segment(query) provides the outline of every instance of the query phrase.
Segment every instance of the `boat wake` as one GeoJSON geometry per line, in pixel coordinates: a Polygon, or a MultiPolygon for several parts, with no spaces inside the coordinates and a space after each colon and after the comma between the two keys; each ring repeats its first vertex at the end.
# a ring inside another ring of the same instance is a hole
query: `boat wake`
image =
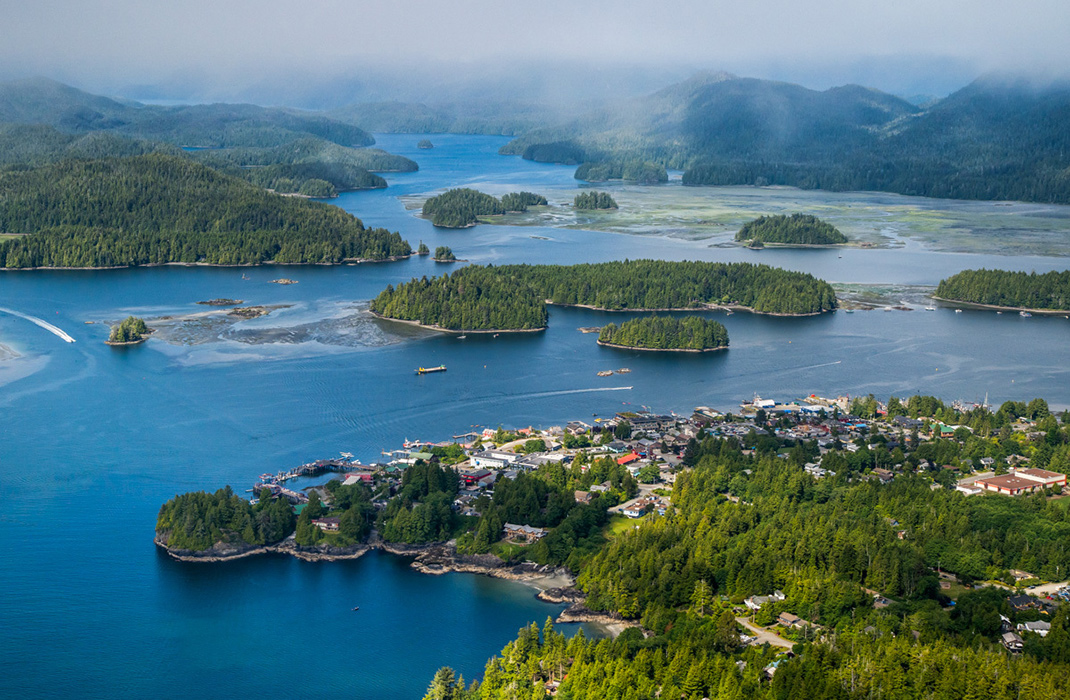
{"type": "Polygon", "coordinates": [[[524,395],[517,398],[536,398],[575,394],[586,393],[616,391],[622,391],[631,390],[633,386],[626,386],[624,387],[601,387],[582,389],[563,390],[543,392],[538,392],[524,395]]]}
{"type": "Polygon", "coordinates": [[[69,343],[74,343],[75,339],[58,327],[39,318],[35,317],[16,311],[0,307],[0,312],[7,313],[22,318],[31,322],[40,327],[45,329],[69,343]]]}

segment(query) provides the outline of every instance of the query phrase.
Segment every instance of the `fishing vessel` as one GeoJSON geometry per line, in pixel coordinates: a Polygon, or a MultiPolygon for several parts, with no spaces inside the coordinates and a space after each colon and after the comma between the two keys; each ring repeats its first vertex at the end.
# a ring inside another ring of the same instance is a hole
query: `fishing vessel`
{"type": "Polygon", "coordinates": [[[1032,317],[1032,314],[1028,312],[1024,311],[1020,311],[1020,316],[1028,318],[1028,317],[1032,317]]]}
{"type": "Polygon", "coordinates": [[[441,365],[436,367],[430,367],[428,368],[420,367],[416,370],[416,374],[421,375],[430,373],[443,372],[447,369],[445,365],[441,365]]]}
{"type": "Polygon", "coordinates": [[[601,371],[597,372],[597,376],[602,377],[610,376],[613,375],[613,371],[609,370],[605,370],[607,371],[601,371]]]}

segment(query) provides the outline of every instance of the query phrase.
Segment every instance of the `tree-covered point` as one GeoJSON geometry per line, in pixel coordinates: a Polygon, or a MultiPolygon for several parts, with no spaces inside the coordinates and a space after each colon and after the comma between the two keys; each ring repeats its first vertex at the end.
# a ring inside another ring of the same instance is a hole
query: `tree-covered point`
{"type": "Polygon", "coordinates": [[[848,239],[840,231],[830,224],[814,216],[800,213],[789,215],[762,216],[745,224],[735,236],[735,241],[756,241],[764,243],[776,243],[794,245],[823,245],[847,243],[848,239]]]}
{"type": "Polygon", "coordinates": [[[385,317],[413,321],[453,330],[506,329],[520,330],[545,327],[547,316],[544,301],[565,305],[579,305],[611,310],[654,310],[700,308],[709,304],[733,304],[761,313],[794,315],[818,313],[836,308],[836,296],[830,285],[807,274],[745,263],[680,262],[639,260],[570,266],[548,265],[470,266],[446,276],[430,280],[425,278],[385,289],[372,303],[372,310],[385,317]]]}
{"type": "Polygon", "coordinates": [[[114,343],[131,343],[140,341],[149,331],[143,319],[134,316],[130,316],[110,329],[109,342],[114,343]]]}
{"type": "Polygon", "coordinates": [[[156,532],[170,548],[200,551],[208,549],[217,543],[259,545],[277,543],[294,532],[295,520],[292,507],[287,501],[262,498],[255,507],[248,501],[236,496],[229,486],[212,494],[204,492],[193,492],[176,496],[161,507],[157,519],[156,532]]]}
{"type": "Polygon", "coordinates": [[[456,260],[456,258],[450,247],[446,246],[437,246],[435,252],[433,259],[440,262],[452,262],[456,260]]]}
{"type": "Polygon", "coordinates": [[[0,266],[11,268],[48,267],[105,267],[169,263],[252,264],[273,261],[280,263],[335,263],[357,259],[381,260],[409,254],[412,250],[398,234],[381,229],[366,229],[359,219],[334,206],[271,194],[258,187],[183,158],[160,155],[90,161],[65,161],[37,168],[0,173],[0,231],[31,234],[0,241],[0,266]]]}
{"type": "Polygon", "coordinates": [[[618,208],[617,203],[608,192],[586,191],[574,196],[573,207],[579,210],[614,209],[618,208]]]}
{"type": "Polygon", "coordinates": [[[681,318],[673,316],[653,316],[628,320],[618,327],[614,322],[603,326],[598,338],[600,343],[650,350],[703,350],[725,348],[729,343],[728,333],[722,324],[696,316],[688,316],[681,318]]]}
{"type": "Polygon", "coordinates": [[[227,172],[260,186],[282,194],[296,193],[312,197],[335,197],[340,192],[353,190],[385,188],[387,184],[385,179],[366,170],[349,164],[313,162],[311,163],[277,164],[254,168],[229,168],[227,172]]]}
{"type": "Polygon", "coordinates": [[[406,470],[402,478],[402,485],[397,495],[389,501],[385,509],[380,511],[377,518],[377,528],[385,541],[412,544],[446,541],[450,539],[460,520],[451,508],[453,499],[459,489],[459,477],[453,469],[419,461],[406,470]]]}
{"type": "Polygon", "coordinates": [[[575,179],[590,182],[603,182],[611,180],[633,181],[643,184],[650,184],[663,183],[668,181],[667,169],[663,165],[640,160],[616,160],[607,162],[584,163],[578,167],[574,175],[575,179]]]}
{"type": "Polygon", "coordinates": [[[412,160],[375,148],[349,148],[320,138],[302,138],[277,146],[260,148],[248,147],[197,150],[185,153],[190,157],[211,167],[226,169],[235,167],[252,169],[277,165],[289,165],[308,164],[347,166],[372,172],[409,172],[418,170],[418,165],[412,160]]]}
{"type": "Polygon", "coordinates": [[[372,301],[371,310],[384,317],[417,322],[452,330],[523,330],[544,328],[547,321],[547,313],[543,299],[533,287],[516,274],[503,273],[493,267],[468,266],[449,275],[430,279],[423,277],[394,287],[390,285],[372,301]]]}
{"type": "Polygon", "coordinates": [[[1070,271],[1054,271],[1042,274],[1013,271],[979,269],[963,271],[941,281],[938,286],[935,295],[942,299],[1016,308],[1035,309],[1070,310],[1070,271]]]}
{"type": "Polygon", "coordinates": [[[500,200],[490,195],[468,188],[453,189],[425,201],[421,211],[423,215],[431,218],[433,225],[446,228],[465,228],[476,224],[479,217],[526,211],[528,206],[548,204],[544,196],[528,192],[508,193],[500,200]]]}

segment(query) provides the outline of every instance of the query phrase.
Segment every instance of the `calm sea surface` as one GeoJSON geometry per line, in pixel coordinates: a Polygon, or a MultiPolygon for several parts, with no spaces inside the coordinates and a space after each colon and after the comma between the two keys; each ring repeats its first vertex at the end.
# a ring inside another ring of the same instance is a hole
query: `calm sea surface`
{"type": "MultiPolygon", "coordinates": [[[[552,308],[549,331],[537,335],[453,338],[371,320],[366,302],[387,284],[446,271],[425,258],[380,265],[244,270],[175,268],[113,271],[11,273],[0,275],[0,306],[52,323],[75,338],[73,345],[23,318],[0,312],[0,342],[19,357],[0,360],[0,591],[1,696],[6,697],[233,697],[241,696],[419,698],[437,667],[447,663],[472,678],[522,624],[556,614],[560,607],[539,603],[525,586],[470,575],[424,576],[411,571],[404,559],[375,553],[355,562],[318,564],[271,556],[212,566],[178,563],[157,552],[151,541],[158,505],[176,493],[231,485],[244,492],[260,474],[349,450],[367,462],[407,438],[442,440],[476,426],[550,425],[641,406],[683,412],[702,404],[728,409],[754,394],[789,400],[809,393],[933,394],[949,399],[1002,401],[1043,396],[1059,407],[1070,405],[1067,353],[1070,319],[925,309],[925,298],[903,290],[914,311],[842,313],[796,320],[710,313],[730,330],[732,348],[725,353],[679,357],[604,349],[575,329],[628,316],[552,308]],[[172,322],[144,345],[121,352],[103,346],[107,322],[128,316],[184,316],[211,310],[194,302],[216,296],[284,306],[263,319],[234,323],[213,316],[172,322]],[[447,364],[447,373],[416,377],[414,367],[447,364]],[[632,373],[599,379],[597,371],[622,367],[632,373]],[[267,283],[280,275],[300,280],[290,287],[267,283]]],[[[433,135],[434,151],[416,150],[417,135],[379,137],[380,146],[418,160],[419,173],[388,175],[389,190],[346,194],[335,201],[371,225],[399,230],[413,244],[450,245],[459,257],[481,263],[576,262],[648,257],[762,262],[811,272],[832,282],[930,286],[957,270],[984,266],[1043,271],[1066,268],[1064,259],[934,253],[918,245],[878,250],[744,251],[690,241],[541,227],[480,226],[466,231],[439,231],[407,211],[398,197],[462,185],[499,193],[519,188],[553,195],[575,188],[571,167],[538,164],[495,155],[504,138],[433,135]]],[[[825,202],[865,195],[798,194],[825,202]]]]}

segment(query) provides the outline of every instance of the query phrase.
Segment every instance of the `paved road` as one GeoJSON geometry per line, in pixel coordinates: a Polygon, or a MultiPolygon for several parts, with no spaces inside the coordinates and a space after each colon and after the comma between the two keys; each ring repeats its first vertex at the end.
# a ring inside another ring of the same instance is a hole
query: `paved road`
{"type": "Polygon", "coordinates": [[[760,645],[765,643],[782,648],[791,649],[795,643],[781,637],[774,632],[757,626],[744,617],[737,617],[736,621],[748,630],[752,635],[757,637],[755,644],[760,645]]]}

